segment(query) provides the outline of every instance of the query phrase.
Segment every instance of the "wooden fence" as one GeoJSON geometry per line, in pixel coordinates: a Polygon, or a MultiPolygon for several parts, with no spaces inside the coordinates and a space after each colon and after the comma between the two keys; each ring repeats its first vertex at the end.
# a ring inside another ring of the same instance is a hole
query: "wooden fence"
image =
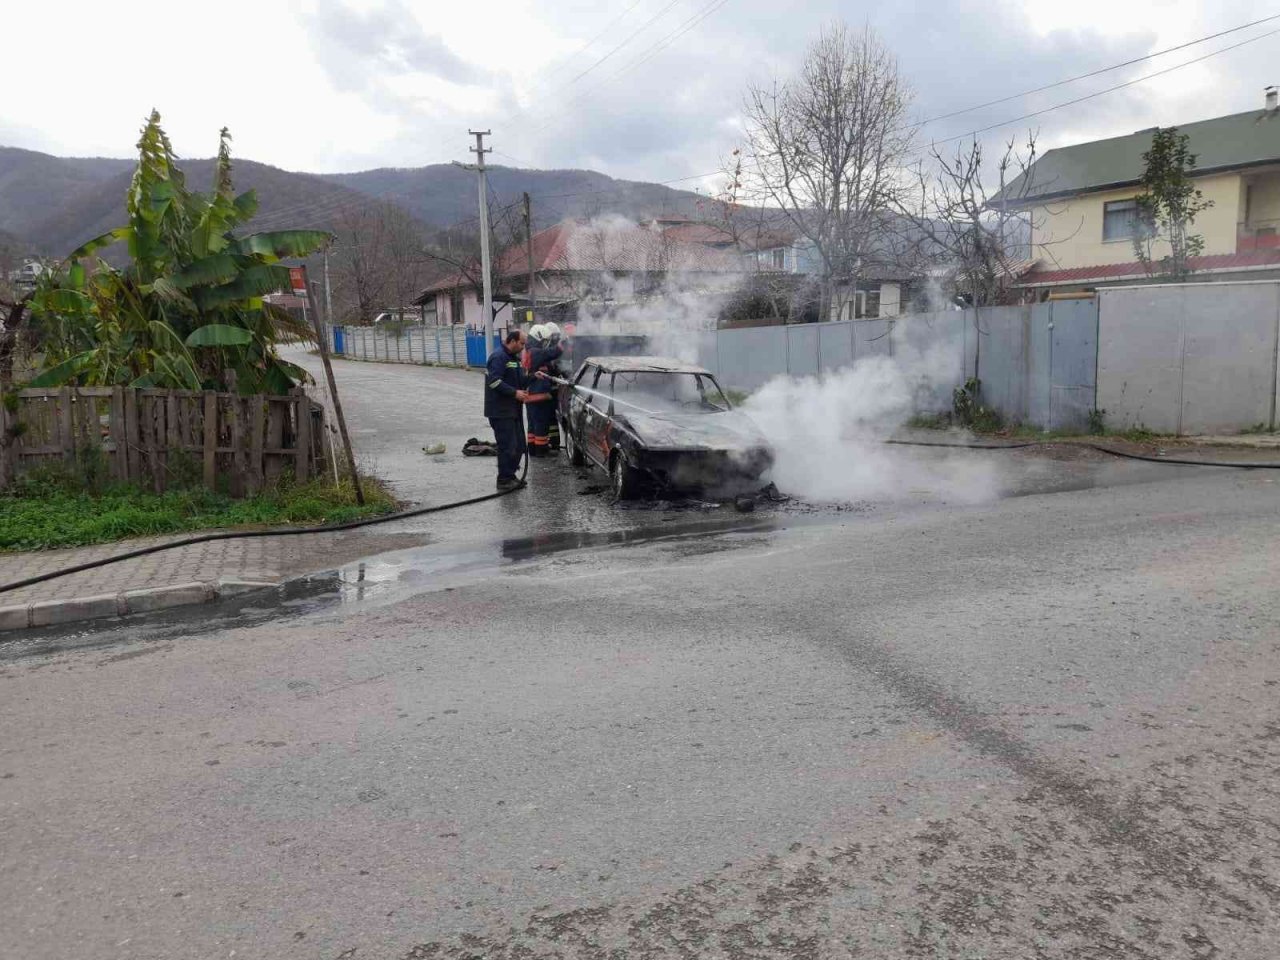
{"type": "Polygon", "coordinates": [[[210,489],[222,488],[237,496],[255,492],[288,472],[302,482],[323,472],[326,462],[325,409],[307,397],[300,387],[286,396],[243,396],[230,393],[114,387],[68,388],[18,390],[16,410],[0,406],[0,436],[9,441],[0,446],[0,487],[33,467],[60,462],[87,469],[91,461],[114,480],[136,482],[160,492],[173,485],[202,481],[210,489]]]}

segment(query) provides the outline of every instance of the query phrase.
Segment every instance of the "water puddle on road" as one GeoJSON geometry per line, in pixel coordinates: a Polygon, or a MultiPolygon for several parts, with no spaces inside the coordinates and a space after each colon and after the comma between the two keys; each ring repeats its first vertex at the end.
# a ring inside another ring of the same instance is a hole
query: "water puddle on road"
{"type": "MultiPolygon", "coordinates": [[[[760,505],[755,513],[710,516],[693,504],[681,512],[661,503],[628,505],[627,512],[637,521],[635,525],[605,530],[560,530],[511,538],[416,547],[377,555],[347,565],[218,602],[126,618],[57,626],[0,635],[0,663],[61,652],[139,641],[162,641],[325,613],[352,604],[388,605],[413,594],[467,586],[560,554],[659,545],[669,560],[767,545],[777,533],[791,528],[840,525],[877,516],[949,508],[924,496],[914,502],[821,504],[802,501],[760,505]]],[[[1011,499],[1140,483],[1198,469],[1110,462],[1062,464],[1020,471],[995,499],[1011,499]]]]}

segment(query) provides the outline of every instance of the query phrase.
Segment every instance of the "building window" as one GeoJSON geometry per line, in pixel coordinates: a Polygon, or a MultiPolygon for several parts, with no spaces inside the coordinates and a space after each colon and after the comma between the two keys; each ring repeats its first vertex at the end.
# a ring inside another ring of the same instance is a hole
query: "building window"
{"type": "Polygon", "coordinates": [[[774,269],[781,270],[785,268],[785,248],[778,248],[772,251],[772,265],[774,269]]]}
{"type": "Polygon", "coordinates": [[[1104,202],[1103,227],[1103,242],[1130,240],[1144,232],[1144,223],[1135,199],[1104,202]]]}

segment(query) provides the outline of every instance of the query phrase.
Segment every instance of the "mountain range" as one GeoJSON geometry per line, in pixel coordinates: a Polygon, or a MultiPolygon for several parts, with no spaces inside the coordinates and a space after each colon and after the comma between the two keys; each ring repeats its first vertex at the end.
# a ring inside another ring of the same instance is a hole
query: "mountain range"
{"type": "MultiPolygon", "coordinates": [[[[82,243],[124,223],[126,194],[135,162],[116,158],[65,158],[17,148],[0,147],[0,243],[20,253],[63,256],[82,243]]],[[[237,159],[232,170],[237,190],[256,189],[260,203],[257,224],[274,229],[288,227],[331,227],[338,211],[378,200],[394,204],[431,232],[474,218],[477,208],[476,175],[452,164],[415,168],[385,168],[353,173],[317,174],[293,172],[245,159],[237,159]]],[[[535,170],[491,165],[488,180],[491,202],[499,207],[519,203],[522,192],[530,193],[535,224],[539,229],[566,218],[615,213],[632,218],[696,212],[700,195],[651,183],[620,180],[589,170],[535,170]]],[[[188,186],[207,190],[212,179],[213,159],[200,159],[181,162],[188,186]]]]}

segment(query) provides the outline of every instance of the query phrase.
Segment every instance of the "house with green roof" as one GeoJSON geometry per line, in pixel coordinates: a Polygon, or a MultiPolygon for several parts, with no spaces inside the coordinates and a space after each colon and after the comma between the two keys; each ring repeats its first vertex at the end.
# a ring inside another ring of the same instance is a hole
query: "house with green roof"
{"type": "MultiPolygon", "coordinates": [[[[990,202],[993,207],[1026,212],[1031,228],[1031,266],[1020,275],[1018,285],[1037,296],[1159,279],[1148,275],[1135,255],[1132,239],[1140,225],[1135,198],[1142,193],[1143,153],[1150,148],[1154,127],[1131,134],[1049,150],[990,202]]],[[[1193,176],[1199,189],[1214,205],[1198,214],[1193,230],[1204,238],[1203,254],[1190,260],[1197,281],[1280,278],[1280,115],[1276,87],[1268,87],[1262,109],[1178,125],[1197,160],[1193,176]]],[[[1165,256],[1169,247],[1156,241],[1155,259],[1165,256]]]]}

